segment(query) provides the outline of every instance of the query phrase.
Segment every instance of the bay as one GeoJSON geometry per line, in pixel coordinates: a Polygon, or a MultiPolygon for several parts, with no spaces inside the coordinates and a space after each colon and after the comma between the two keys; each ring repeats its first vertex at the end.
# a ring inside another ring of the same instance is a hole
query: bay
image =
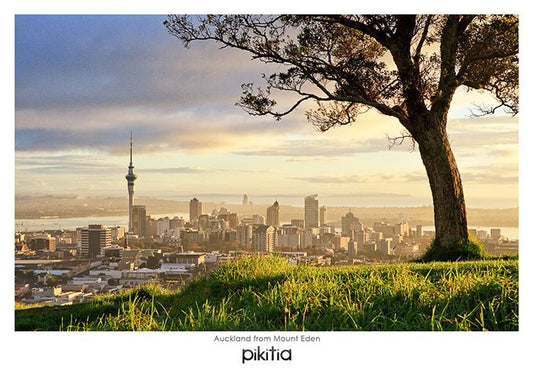
{"type": "MultiPolygon", "coordinates": [[[[128,218],[127,214],[122,216],[106,216],[84,217],[62,218],[50,218],[28,219],[15,219],[15,232],[36,231],[61,229],[66,230],[74,230],[79,227],[86,227],[90,224],[100,224],[106,227],[110,227],[119,226],[127,228],[128,224],[128,218]]],[[[176,213],[174,214],[161,214],[151,215],[152,218],[156,219],[167,216],[170,218],[177,216],[188,220],[188,214],[184,213],[176,213]]]]}

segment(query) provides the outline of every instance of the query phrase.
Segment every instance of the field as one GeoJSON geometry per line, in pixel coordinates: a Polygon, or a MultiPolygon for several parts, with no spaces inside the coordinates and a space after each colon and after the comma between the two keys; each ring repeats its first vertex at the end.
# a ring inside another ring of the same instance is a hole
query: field
{"type": "Polygon", "coordinates": [[[518,259],[444,263],[411,263],[388,265],[331,267],[321,268],[290,265],[279,257],[245,259],[221,267],[209,276],[196,280],[179,291],[171,291],[155,286],[136,288],[114,295],[102,296],[93,302],[60,307],[42,307],[20,308],[15,310],[15,330],[66,331],[212,331],[216,330],[237,331],[456,331],[518,331],[518,259]]]}

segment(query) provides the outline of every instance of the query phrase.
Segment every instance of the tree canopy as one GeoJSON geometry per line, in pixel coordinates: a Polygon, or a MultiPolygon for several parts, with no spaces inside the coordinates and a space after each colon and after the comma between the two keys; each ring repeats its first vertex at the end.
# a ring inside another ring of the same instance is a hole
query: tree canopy
{"type": "Polygon", "coordinates": [[[253,58],[266,63],[277,63],[286,69],[265,77],[265,88],[249,83],[243,84],[243,94],[238,104],[252,115],[272,115],[278,119],[290,113],[303,103],[310,100],[316,103],[315,109],[307,112],[308,119],[321,130],[352,123],[360,113],[373,108],[385,115],[396,117],[410,133],[417,132],[410,113],[446,113],[456,89],[461,86],[471,89],[490,91],[498,101],[497,105],[489,108],[478,108],[476,114],[494,113],[499,108],[515,115],[518,111],[518,18],[514,16],[482,15],[337,15],[316,16],[214,15],[198,17],[171,15],[165,24],[169,32],[182,40],[187,48],[193,40],[212,40],[222,43],[224,47],[233,47],[250,52],[253,58]],[[298,100],[286,109],[279,109],[273,95],[275,90],[299,94],[298,100]]]}

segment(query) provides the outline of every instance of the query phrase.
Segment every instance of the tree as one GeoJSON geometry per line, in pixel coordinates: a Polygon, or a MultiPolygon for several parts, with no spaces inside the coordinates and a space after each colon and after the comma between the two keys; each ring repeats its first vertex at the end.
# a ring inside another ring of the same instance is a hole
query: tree
{"type": "Polygon", "coordinates": [[[308,101],[315,101],[315,109],[306,112],[308,120],[321,131],[354,122],[358,114],[373,108],[385,116],[395,117],[407,131],[402,136],[391,139],[392,144],[398,144],[408,138],[417,146],[427,173],[433,199],[436,234],[432,247],[433,251],[445,251],[438,259],[472,258],[479,254],[468,238],[465,201],[461,179],[446,131],[448,113],[454,94],[459,87],[489,92],[496,98],[496,106],[476,108],[476,116],[504,111],[514,115],[518,113],[518,17],[505,15],[335,15],[295,16],[231,15],[196,17],[172,15],[164,22],[168,32],[182,41],[187,48],[195,40],[212,40],[229,47],[246,51],[261,62],[279,64],[281,72],[264,77],[266,81],[265,89],[249,84],[242,84],[243,92],[238,104],[251,115],[271,115],[278,119],[292,112],[308,101]],[[279,110],[273,94],[280,91],[298,94],[297,100],[285,109],[279,110]]]}

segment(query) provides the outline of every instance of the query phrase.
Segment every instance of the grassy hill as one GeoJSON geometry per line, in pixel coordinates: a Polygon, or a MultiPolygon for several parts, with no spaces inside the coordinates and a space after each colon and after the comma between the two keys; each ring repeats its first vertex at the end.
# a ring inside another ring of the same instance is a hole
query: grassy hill
{"type": "Polygon", "coordinates": [[[372,266],[354,266],[321,268],[294,266],[277,257],[244,259],[221,267],[208,277],[201,278],[178,291],[170,291],[154,286],[134,289],[112,296],[103,296],[93,302],[61,307],[46,307],[19,309],[15,311],[15,330],[72,330],[123,331],[127,330],[150,331],[190,330],[205,331],[221,330],[262,331],[355,331],[488,330],[518,330],[518,260],[491,260],[449,263],[418,263],[372,266]]]}

